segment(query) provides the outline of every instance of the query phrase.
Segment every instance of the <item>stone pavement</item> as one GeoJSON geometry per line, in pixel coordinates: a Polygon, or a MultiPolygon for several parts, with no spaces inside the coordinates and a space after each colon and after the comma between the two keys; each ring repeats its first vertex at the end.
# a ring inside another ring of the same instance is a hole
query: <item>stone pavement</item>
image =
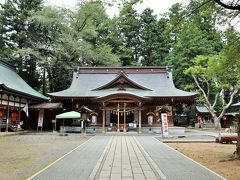
{"type": "Polygon", "coordinates": [[[95,136],[58,161],[29,179],[50,180],[60,180],[64,179],[69,180],[85,180],[89,179],[110,180],[122,180],[126,179],[139,180],[155,179],[184,180],[216,180],[225,179],[220,176],[169,147],[152,136],[95,136]]]}
{"type": "Polygon", "coordinates": [[[166,176],[168,180],[217,180],[224,179],[224,178],[209,170],[203,166],[197,163],[171,148],[165,144],[153,137],[141,136],[143,137],[136,137],[136,138],[161,170],[164,175],[166,176]]]}
{"type": "Polygon", "coordinates": [[[148,159],[138,146],[133,137],[125,136],[114,136],[111,145],[108,152],[106,153],[105,158],[101,165],[95,178],[101,180],[128,180],[146,180],[144,179],[155,180],[160,179],[160,178],[156,170],[151,164],[148,159]]]}
{"type": "Polygon", "coordinates": [[[98,136],[92,138],[85,143],[81,145],[69,154],[58,161],[51,166],[35,176],[28,179],[41,180],[87,180],[92,171],[110,139],[111,137],[98,136]]]}

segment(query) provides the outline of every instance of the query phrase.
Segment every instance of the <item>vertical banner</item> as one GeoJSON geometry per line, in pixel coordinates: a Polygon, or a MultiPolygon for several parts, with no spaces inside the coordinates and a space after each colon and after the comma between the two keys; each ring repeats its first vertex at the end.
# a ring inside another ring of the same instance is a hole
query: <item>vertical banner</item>
{"type": "Polygon", "coordinates": [[[162,125],[162,133],[163,137],[167,137],[168,135],[168,124],[167,113],[161,113],[162,125]]]}
{"type": "Polygon", "coordinates": [[[38,122],[38,127],[42,127],[43,125],[43,119],[44,113],[44,109],[40,109],[39,113],[38,122]]]}

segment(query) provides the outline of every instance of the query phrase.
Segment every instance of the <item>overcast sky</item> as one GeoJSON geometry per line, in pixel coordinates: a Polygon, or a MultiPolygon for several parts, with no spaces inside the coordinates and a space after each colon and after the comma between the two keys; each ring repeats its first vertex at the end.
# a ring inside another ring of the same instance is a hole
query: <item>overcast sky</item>
{"type": "MultiPolygon", "coordinates": [[[[154,10],[154,13],[157,14],[163,13],[167,12],[169,7],[174,4],[178,2],[180,3],[187,4],[188,0],[144,0],[143,2],[136,6],[136,9],[140,12],[142,12],[145,8],[149,7],[154,10]]],[[[78,0],[46,0],[44,1],[48,4],[59,6],[62,6],[72,8],[74,8],[78,0]]],[[[111,16],[115,15],[117,12],[117,7],[110,7],[112,8],[107,8],[107,13],[111,16]]]]}
{"type": "MultiPolygon", "coordinates": [[[[143,0],[143,3],[140,4],[136,6],[136,10],[137,8],[138,12],[142,12],[145,8],[149,7],[154,10],[154,13],[158,15],[158,14],[167,12],[168,8],[172,6],[170,5],[177,3],[177,2],[185,4],[187,4],[188,0],[143,0]]],[[[74,9],[76,4],[79,1],[77,0],[44,0],[46,4],[54,5],[56,6],[72,8],[74,9]]],[[[109,15],[111,17],[117,13],[117,7],[107,8],[107,12],[109,15]]],[[[2,3],[6,0],[0,0],[0,3],[2,3]]]]}

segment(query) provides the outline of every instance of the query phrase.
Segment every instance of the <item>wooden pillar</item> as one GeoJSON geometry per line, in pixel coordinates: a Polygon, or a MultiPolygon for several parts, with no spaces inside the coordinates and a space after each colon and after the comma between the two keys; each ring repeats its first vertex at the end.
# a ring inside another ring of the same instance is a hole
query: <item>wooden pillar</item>
{"type": "Polygon", "coordinates": [[[171,102],[172,108],[171,109],[172,113],[171,111],[172,117],[172,126],[175,126],[174,121],[175,123],[175,118],[173,113],[174,103],[174,98],[171,98],[171,102]]]}
{"type": "Polygon", "coordinates": [[[119,117],[120,119],[119,114],[119,105],[118,103],[117,114],[117,121],[118,119],[117,126],[117,132],[119,132],[120,131],[119,126],[119,117]]]}
{"type": "Polygon", "coordinates": [[[21,114],[21,97],[19,97],[19,102],[18,111],[19,109],[18,114],[18,120],[20,126],[21,116],[20,118],[21,114]]]}
{"type": "Polygon", "coordinates": [[[103,119],[102,128],[102,133],[105,133],[105,113],[106,115],[105,110],[105,104],[103,102],[103,110],[102,108],[103,112],[102,115],[103,119]]]}
{"type": "Polygon", "coordinates": [[[138,111],[139,115],[138,113],[139,119],[138,117],[139,127],[139,131],[137,132],[141,133],[141,102],[139,102],[139,113],[138,111]]]}
{"type": "MultiPolygon", "coordinates": [[[[2,105],[2,93],[1,93],[1,99],[0,100],[1,102],[0,103],[2,105]]],[[[0,119],[0,126],[2,125],[2,119],[0,119]]],[[[1,127],[0,127],[0,132],[1,132],[1,127]]],[[[2,89],[0,89],[0,91],[2,91],[2,89]]],[[[5,113],[5,112],[2,112],[5,113]]],[[[4,110],[3,110],[4,111],[4,110]]]]}
{"type": "Polygon", "coordinates": [[[9,109],[9,96],[8,94],[8,99],[7,112],[7,117],[6,121],[7,119],[6,126],[6,132],[8,132],[9,120],[9,114],[10,116],[9,112],[10,114],[9,109]]]}
{"type": "Polygon", "coordinates": [[[126,114],[125,110],[126,106],[125,108],[126,104],[125,102],[124,104],[124,111],[123,109],[124,117],[124,132],[126,132],[126,114]]]}

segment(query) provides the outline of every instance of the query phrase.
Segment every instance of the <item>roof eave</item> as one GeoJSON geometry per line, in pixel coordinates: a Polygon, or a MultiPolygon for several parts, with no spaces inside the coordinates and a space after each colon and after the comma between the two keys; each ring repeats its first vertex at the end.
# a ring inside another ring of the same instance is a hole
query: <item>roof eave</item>
{"type": "Polygon", "coordinates": [[[51,99],[47,97],[45,98],[36,96],[26,93],[25,93],[21,91],[16,90],[8,87],[4,84],[0,84],[0,88],[1,88],[14,93],[19,94],[25,97],[25,98],[29,98],[30,97],[34,100],[43,100],[48,101],[51,99]]]}

